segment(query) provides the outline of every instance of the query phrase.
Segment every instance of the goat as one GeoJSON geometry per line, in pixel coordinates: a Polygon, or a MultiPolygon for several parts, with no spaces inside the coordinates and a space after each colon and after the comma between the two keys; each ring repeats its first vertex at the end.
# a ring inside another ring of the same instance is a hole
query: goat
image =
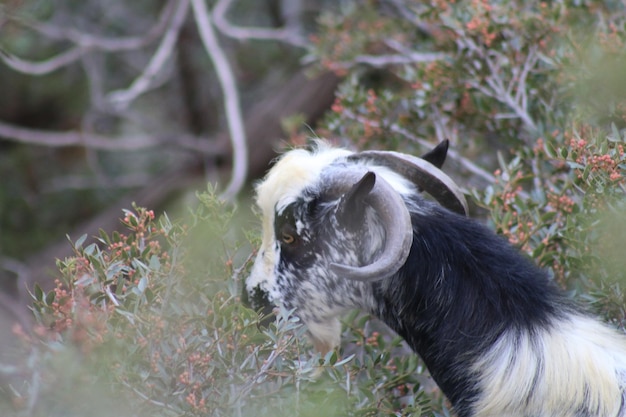
{"type": "Polygon", "coordinates": [[[358,308],[375,315],[406,340],[409,346],[422,358],[436,383],[452,404],[459,417],[626,417],[626,337],[583,311],[556,286],[543,271],[487,227],[467,217],[466,202],[457,185],[439,169],[447,154],[447,141],[420,158],[394,152],[370,151],[355,153],[321,143],[311,150],[295,149],[283,155],[256,188],[257,203],[262,212],[263,240],[244,290],[255,309],[282,302],[305,322],[315,347],[323,353],[340,345],[340,315],[348,309],[358,308]],[[423,198],[421,191],[428,192],[437,202],[423,198]]]}

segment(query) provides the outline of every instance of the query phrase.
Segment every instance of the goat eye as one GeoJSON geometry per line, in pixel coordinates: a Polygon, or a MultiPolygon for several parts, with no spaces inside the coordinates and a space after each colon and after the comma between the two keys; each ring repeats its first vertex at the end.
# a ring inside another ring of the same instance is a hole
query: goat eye
{"type": "Polygon", "coordinates": [[[295,237],[291,234],[283,232],[281,236],[281,239],[283,243],[287,244],[291,244],[295,241],[295,237]]]}

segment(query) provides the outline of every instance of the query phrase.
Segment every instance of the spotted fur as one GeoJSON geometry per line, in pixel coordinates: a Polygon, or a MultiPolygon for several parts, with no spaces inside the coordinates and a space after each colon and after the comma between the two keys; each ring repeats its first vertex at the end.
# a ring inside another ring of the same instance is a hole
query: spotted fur
{"type": "Polygon", "coordinates": [[[459,417],[626,417],[626,337],[585,313],[561,292],[542,271],[501,238],[482,225],[422,198],[410,182],[384,167],[360,165],[356,167],[348,163],[349,152],[320,145],[315,151],[294,150],[280,159],[257,189],[259,206],[263,214],[263,242],[246,287],[256,309],[266,303],[282,303],[296,311],[308,328],[315,345],[321,352],[339,346],[340,325],[337,318],[347,309],[358,308],[376,315],[406,340],[413,350],[421,356],[435,380],[452,403],[459,417]],[[345,196],[328,193],[329,180],[355,169],[376,174],[377,181],[386,181],[401,195],[411,216],[413,239],[408,259],[398,272],[384,280],[365,282],[344,279],[333,272],[332,263],[357,266],[366,265],[376,258],[386,238],[379,215],[364,201],[347,220],[338,221],[337,210],[345,196]]]}

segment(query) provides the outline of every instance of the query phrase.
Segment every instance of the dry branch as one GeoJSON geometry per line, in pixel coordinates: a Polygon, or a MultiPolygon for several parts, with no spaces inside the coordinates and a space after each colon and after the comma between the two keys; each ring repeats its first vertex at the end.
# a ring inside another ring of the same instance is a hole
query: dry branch
{"type": "Polygon", "coordinates": [[[26,74],[38,76],[48,74],[77,61],[88,52],[95,50],[100,50],[108,52],[115,52],[139,49],[148,45],[160,36],[168,27],[167,23],[172,17],[175,5],[180,3],[179,0],[170,0],[163,8],[157,22],[144,36],[136,37],[109,38],[97,36],[81,32],[71,28],[61,28],[42,22],[32,22],[16,19],[15,21],[51,39],[68,40],[77,45],[48,59],[40,61],[30,61],[16,56],[7,51],[0,50],[0,60],[15,71],[26,74]]]}
{"type": "Polygon", "coordinates": [[[187,0],[181,0],[178,4],[170,23],[155,53],[144,70],[132,83],[127,89],[114,91],[108,94],[108,98],[115,108],[119,110],[125,109],[139,96],[149,90],[154,83],[154,79],[162,70],[166,63],[172,55],[182,26],[187,15],[189,3],[187,0]]]}
{"type": "MultiPolygon", "coordinates": [[[[332,104],[338,80],[331,72],[314,78],[308,78],[303,70],[294,75],[265,99],[258,102],[247,114],[245,126],[249,145],[254,151],[254,157],[250,159],[248,167],[248,178],[256,178],[264,174],[269,162],[275,157],[279,142],[284,135],[281,124],[283,118],[296,114],[304,115],[307,123],[312,125],[332,104]]],[[[138,205],[153,208],[162,207],[172,193],[186,188],[203,180],[201,162],[197,159],[186,159],[177,168],[152,179],[142,188],[113,203],[106,209],[88,221],[75,227],[69,234],[74,240],[84,234],[95,236],[100,228],[109,231],[115,230],[120,227],[119,220],[122,208],[128,208],[134,200],[138,205]]],[[[26,261],[28,269],[20,279],[19,287],[23,304],[30,300],[26,290],[38,282],[46,290],[51,289],[53,285],[51,272],[55,272],[55,260],[64,258],[71,255],[71,248],[64,235],[57,241],[26,261]]],[[[212,155],[223,160],[232,160],[232,145],[228,134],[224,133],[217,136],[210,145],[212,155]]],[[[222,170],[230,170],[231,166],[225,165],[222,170]]]]}
{"type": "Polygon", "coordinates": [[[308,44],[307,40],[293,28],[289,27],[277,29],[270,28],[250,27],[244,27],[233,25],[226,17],[227,12],[232,5],[233,0],[219,0],[213,9],[213,21],[216,27],[225,35],[238,40],[248,40],[252,39],[259,40],[274,40],[290,44],[299,47],[306,47],[308,44]]]}
{"type": "Polygon", "coordinates": [[[0,139],[32,145],[51,147],[71,147],[78,146],[96,150],[115,152],[122,152],[166,146],[198,152],[208,156],[214,155],[219,150],[206,138],[199,137],[183,134],[177,136],[169,135],[110,137],[87,132],[73,131],[59,132],[27,128],[0,121],[0,139]]]}
{"type": "Polygon", "coordinates": [[[191,0],[195,18],[202,41],[215,69],[224,97],[224,108],[233,151],[233,168],[230,182],[223,193],[222,197],[227,200],[233,199],[243,187],[247,174],[248,147],[246,141],[246,134],[241,113],[239,96],[235,79],[226,55],[220,45],[211,23],[209,13],[206,7],[205,0],[191,0]]]}

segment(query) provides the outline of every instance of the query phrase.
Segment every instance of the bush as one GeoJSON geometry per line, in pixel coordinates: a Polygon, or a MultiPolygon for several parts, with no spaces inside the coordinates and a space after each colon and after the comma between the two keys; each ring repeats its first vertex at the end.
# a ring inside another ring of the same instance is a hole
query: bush
{"type": "Polygon", "coordinates": [[[141,415],[203,416],[210,415],[272,416],[279,415],[396,415],[395,410],[403,409],[404,415],[427,411],[426,400],[417,378],[418,360],[414,355],[395,357],[388,352],[400,345],[400,338],[386,339],[377,333],[365,334],[361,327],[367,318],[359,317],[349,336],[360,348],[340,357],[336,351],[323,358],[311,353],[304,335],[305,329],[289,311],[278,311],[278,320],[267,328],[261,328],[258,314],[242,305],[238,296],[252,256],[242,257],[241,263],[223,255],[236,252],[240,245],[227,237],[233,234],[232,212],[210,191],[199,195],[202,205],[192,214],[190,226],[172,223],[166,215],[157,220],[152,211],[138,207],[125,211],[122,222],[128,232],[108,234],[101,230],[97,244],[84,245],[85,236],[72,244],[76,255],[59,263],[60,277],[56,289],[46,294],[37,287],[33,293],[35,312],[40,325],[33,336],[20,331],[24,347],[30,352],[19,366],[28,376],[23,385],[12,387],[14,415],[76,416],[141,415]],[[197,250],[187,250],[198,238],[202,235],[204,258],[189,255],[197,250]],[[223,254],[207,253],[225,248],[223,254]]]}
{"type": "Polygon", "coordinates": [[[469,2],[396,2],[381,13],[374,1],[322,19],[324,29],[315,42],[321,66],[346,76],[332,110],[327,116],[321,134],[355,143],[360,148],[391,148],[419,155],[444,139],[451,139],[452,149],[445,167],[473,197],[474,216],[485,216],[492,227],[549,271],[559,284],[590,309],[623,326],[625,320],[621,285],[625,282],[623,258],[626,178],[624,150],[626,136],[626,8],[613,2],[551,2],[489,1],[480,0],[469,2]]]}

